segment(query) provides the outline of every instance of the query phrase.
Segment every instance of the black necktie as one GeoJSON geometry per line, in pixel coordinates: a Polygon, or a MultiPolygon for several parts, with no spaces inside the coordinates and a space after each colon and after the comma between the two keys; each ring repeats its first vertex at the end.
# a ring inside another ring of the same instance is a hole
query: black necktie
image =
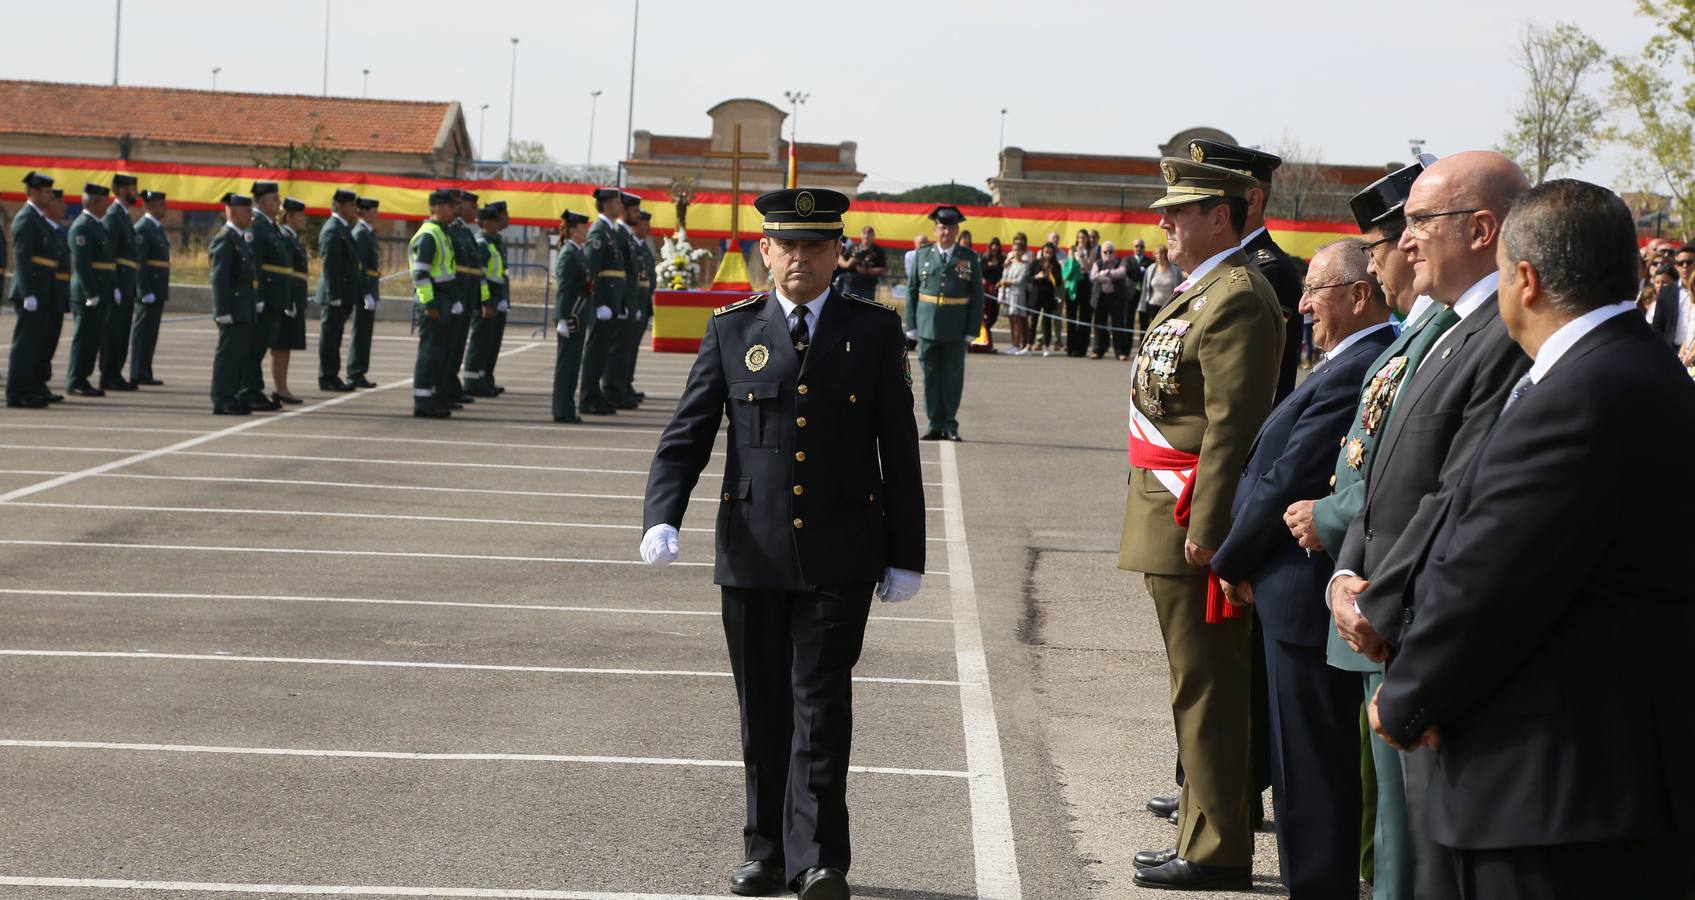
{"type": "Polygon", "coordinates": [[[803,364],[808,346],[809,335],[807,325],[808,307],[796,305],[794,313],[795,319],[790,331],[790,335],[798,358],[803,364]]]}
{"type": "Polygon", "coordinates": [[[1535,385],[1530,374],[1526,373],[1514,386],[1504,404],[1500,415],[1504,416],[1514,403],[1532,391],[1535,385]]]}

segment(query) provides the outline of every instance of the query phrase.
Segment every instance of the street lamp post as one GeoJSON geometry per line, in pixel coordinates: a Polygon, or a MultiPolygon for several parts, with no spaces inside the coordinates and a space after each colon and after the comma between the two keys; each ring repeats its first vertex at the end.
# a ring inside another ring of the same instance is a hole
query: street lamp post
{"type": "Polygon", "coordinates": [[[602,94],[602,90],[591,90],[591,113],[588,131],[588,146],[585,167],[592,167],[592,157],[595,123],[598,101],[598,97],[602,94]]]}
{"type": "Polygon", "coordinates": [[[479,114],[479,136],[477,144],[477,152],[486,156],[486,146],[484,142],[484,138],[486,134],[486,113],[490,104],[485,103],[480,105],[479,114]]]}
{"type": "MultiPolygon", "coordinates": [[[[637,51],[639,31],[639,10],[640,0],[633,0],[631,56],[626,128],[626,149],[623,158],[628,160],[633,154],[633,117],[637,51]]],[[[624,186],[624,174],[622,161],[619,162],[618,185],[624,186]]]]}
{"type": "Polygon", "coordinates": [[[362,70],[363,77],[362,92],[363,96],[368,97],[368,82],[370,71],[369,67],[362,70]]]}
{"type": "Polygon", "coordinates": [[[510,157],[513,139],[514,108],[515,100],[516,64],[516,52],[519,41],[517,37],[511,38],[512,50],[511,77],[509,88],[509,113],[507,150],[505,155],[510,157]]]}
{"type": "Polygon", "coordinates": [[[1005,129],[1007,112],[1007,108],[1000,108],[999,144],[998,151],[1004,151],[1005,143],[1005,129]]]}
{"type": "Polygon", "coordinates": [[[322,95],[328,97],[328,84],[331,8],[331,0],[325,0],[325,16],[323,62],[322,95]]]}
{"type": "Polygon", "coordinates": [[[212,89],[215,93],[217,89],[217,82],[218,76],[221,71],[221,67],[214,67],[211,69],[212,81],[212,89]]]}
{"type": "MultiPolygon", "coordinates": [[[[809,92],[785,91],[784,96],[791,104],[793,111],[791,122],[791,133],[789,155],[795,171],[794,178],[798,183],[798,114],[799,106],[805,103],[810,97],[809,92]]],[[[797,185],[785,184],[786,187],[793,187],[797,185]]]]}
{"type": "Polygon", "coordinates": [[[119,53],[121,42],[121,18],[122,0],[116,0],[115,5],[114,28],[113,67],[112,84],[117,87],[119,81],[119,53]]]}

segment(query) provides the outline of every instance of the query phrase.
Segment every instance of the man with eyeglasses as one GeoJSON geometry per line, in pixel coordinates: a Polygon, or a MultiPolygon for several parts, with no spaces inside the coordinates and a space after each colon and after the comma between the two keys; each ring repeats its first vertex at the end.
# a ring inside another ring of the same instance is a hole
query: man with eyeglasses
{"type": "MultiPolygon", "coordinates": [[[[1443,491],[1455,483],[1492,426],[1513,386],[1531,364],[1508,334],[1496,301],[1496,249],[1503,221],[1515,200],[1530,187],[1518,165],[1494,151],[1469,151],[1438,161],[1417,176],[1404,207],[1407,226],[1398,243],[1415,270],[1413,289],[1452,309],[1459,320],[1436,340],[1413,376],[1399,389],[1366,476],[1365,499],[1342,544],[1326,595],[1340,634],[1354,650],[1394,668],[1389,654],[1417,613],[1408,589],[1443,491]]],[[[1456,897],[1451,869],[1425,828],[1424,800],[1435,771],[1435,754],[1403,754],[1402,765],[1415,860],[1414,885],[1419,900],[1456,897]]]]}
{"type": "Polygon", "coordinates": [[[1695,272],[1695,245],[1685,245],[1674,251],[1672,265],[1675,272],[1674,283],[1660,288],[1651,323],[1653,330],[1662,335],[1687,364],[1694,349],[1691,345],[1691,324],[1695,317],[1695,309],[1691,309],[1692,297],[1687,285],[1695,272]]]}

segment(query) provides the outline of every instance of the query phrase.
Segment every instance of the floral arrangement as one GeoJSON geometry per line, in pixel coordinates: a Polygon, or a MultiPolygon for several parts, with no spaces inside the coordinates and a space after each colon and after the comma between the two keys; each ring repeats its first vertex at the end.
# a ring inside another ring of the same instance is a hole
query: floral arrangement
{"type": "Polygon", "coordinates": [[[680,228],[674,234],[663,241],[657,267],[657,276],[661,287],[673,290],[690,290],[699,286],[702,275],[700,261],[711,256],[710,250],[693,248],[687,239],[686,231],[680,228]]]}

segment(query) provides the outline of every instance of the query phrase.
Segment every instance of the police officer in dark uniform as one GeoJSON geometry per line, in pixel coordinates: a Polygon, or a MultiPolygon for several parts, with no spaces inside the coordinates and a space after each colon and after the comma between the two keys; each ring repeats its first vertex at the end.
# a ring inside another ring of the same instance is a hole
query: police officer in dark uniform
{"type": "Polygon", "coordinates": [[[134,227],[128,208],[139,200],[138,180],[132,175],[118,174],[113,177],[112,200],[102,221],[111,240],[115,266],[113,294],[113,304],[107,311],[100,351],[100,385],[101,390],[134,391],[138,387],[123,377],[122,372],[128,355],[132,310],[136,303],[140,258],[134,227]]]}
{"type": "Polygon", "coordinates": [[[277,220],[281,213],[283,200],[278,182],[261,180],[253,182],[250,189],[254,210],[249,240],[258,274],[255,332],[242,368],[238,400],[252,411],[273,411],[282,408],[282,401],[267,397],[262,369],[269,342],[267,338],[279,330],[285,311],[290,308],[294,280],[293,249],[286,239],[277,220]]]}
{"type": "Polygon", "coordinates": [[[585,320],[592,297],[587,259],[584,244],[587,239],[589,217],[567,209],[562,214],[561,239],[555,264],[555,310],[557,347],[552,396],[553,422],[565,424],[580,424],[583,420],[576,413],[575,400],[583,353],[585,320]]]}
{"type": "Polygon", "coordinates": [[[137,296],[131,329],[130,382],[137,385],[160,386],[164,383],[153,376],[153,362],[164,305],[169,299],[171,243],[162,223],[166,210],[166,193],[147,189],[141,193],[145,213],[135,228],[141,267],[138,278],[137,296]]]}
{"type": "Polygon", "coordinates": [[[218,327],[218,338],[214,355],[210,394],[215,415],[248,415],[253,409],[240,400],[241,379],[251,356],[251,345],[256,338],[258,271],[247,230],[254,219],[252,197],[231,193],[224,196],[227,223],[218,229],[209,246],[214,319],[218,327]]]}
{"type": "Polygon", "coordinates": [[[8,408],[45,408],[50,402],[46,379],[41,376],[42,362],[50,350],[50,340],[57,341],[56,318],[63,317],[56,306],[54,282],[59,263],[58,240],[50,217],[52,178],[32,171],[24,179],[28,200],[13,219],[11,230],[15,260],[8,298],[18,314],[12,337],[5,392],[8,408]]]}
{"type": "Polygon", "coordinates": [[[341,379],[341,343],[346,324],[355,306],[361,302],[364,291],[365,281],[352,234],[352,222],[357,219],[357,193],[347,189],[337,189],[332,196],[332,214],[321,227],[317,249],[322,267],[315,297],[321,308],[319,347],[319,390],[333,392],[348,392],[356,388],[341,379]]]}
{"type": "Polygon", "coordinates": [[[98,365],[105,335],[105,319],[112,304],[116,264],[111,239],[101,219],[110,203],[110,188],[90,183],[84,187],[82,210],[69,232],[72,267],[71,295],[72,309],[76,318],[70,351],[67,393],[87,397],[104,397],[105,391],[92,385],[88,380],[98,365]]]}
{"type": "Polygon", "coordinates": [[[746,784],[745,862],[730,877],[732,892],[756,897],[791,887],[804,900],[841,900],[849,895],[845,876],[850,859],[846,781],[852,732],[851,671],[859,657],[873,590],[887,602],[908,599],[919,587],[925,559],[924,509],[910,373],[900,315],[878,304],[829,288],[848,198],[828,189],[792,189],[766,193],[754,203],[765,218],[760,250],[776,289],[715,310],[673,419],[660,438],[646,491],[642,556],[651,565],[666,565],[679,557],[678,528],[725,416],[729,419],[727,458],[717,522],[715,582],[721,586],[723,620],[740,704],[746,784]]]}
{"type": "Polygon", "coordinates": [[[598,215],[591,224],[586,251],[591,288],[593,320],[584,322],[587,329],[579,387],[578,412],[592,415],[613,415],[617,410],[602,388],[603,377],[612,365],[610,357],[615,345],[619,319],[625,311],[626,281],[630,273],[618,222],[623,217],[623,192],[616,188],[596,188],[593,195],[598,215]]]}
{"type": "Polygon", "coordinates": [[[356,202],[359,218],[351,230],[363,275],[365,290],[351,317],[351,332],[347,360],[348,383],[357,388],[369,389],[378,386],[367,377],[369,368],[377,305],[380,297],[380,246],[374,228],[380,217],[380,200],[361,196],[356,202]]]}

